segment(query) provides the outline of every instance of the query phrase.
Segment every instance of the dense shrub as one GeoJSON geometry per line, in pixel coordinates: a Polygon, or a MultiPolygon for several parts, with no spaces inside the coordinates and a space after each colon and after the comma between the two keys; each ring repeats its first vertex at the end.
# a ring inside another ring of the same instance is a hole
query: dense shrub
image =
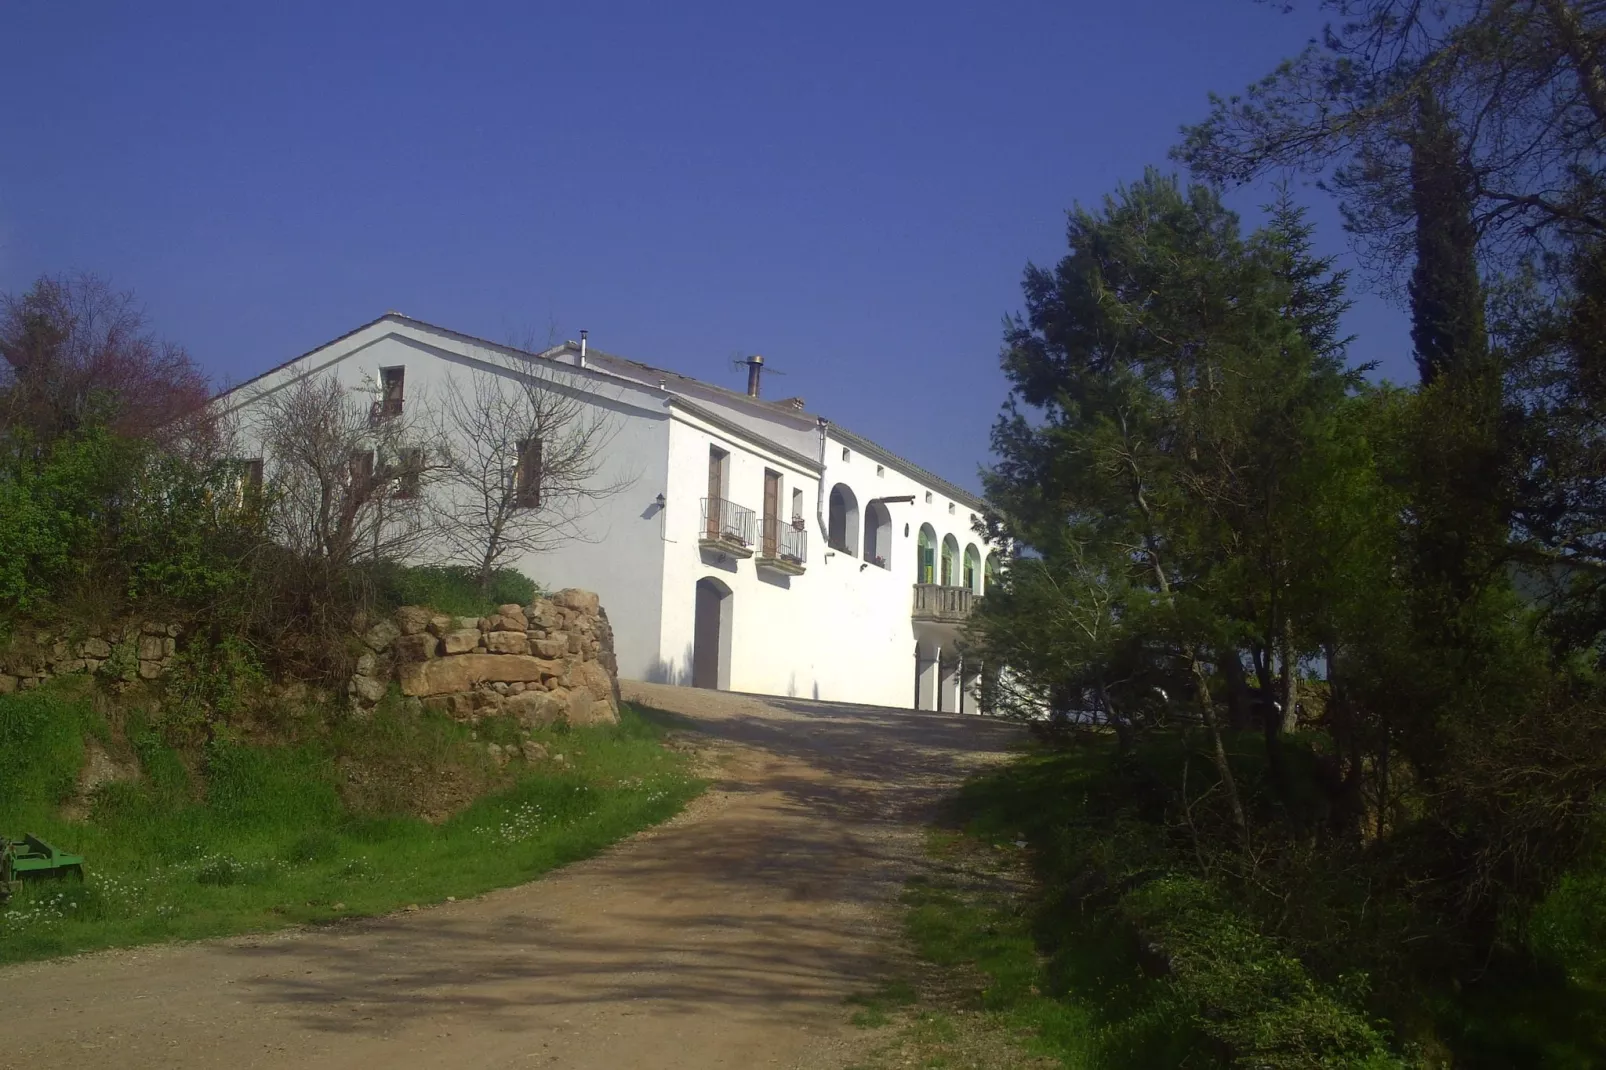
{"type": "Polygon", "coordinates": [[[514,569],[500,569],[492,574],[490,592],[481,592],[476,569],[458,566],[405,566],[386,562],[371,569],[376,607],[383,610],[403,605],[427,605],[444,613],[468,616],[481,615],[503,604],[528,605],[538,594],[538,586],[531,580],[514,569]]]}

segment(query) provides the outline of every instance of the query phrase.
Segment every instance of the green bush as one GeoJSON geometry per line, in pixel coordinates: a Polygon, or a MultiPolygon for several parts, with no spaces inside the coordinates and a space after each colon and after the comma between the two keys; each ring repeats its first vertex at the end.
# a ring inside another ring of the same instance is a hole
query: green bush
{"type": "Polygon", "coordinates": [[[1188,1008],[1200,1033],[1217,1041],[1237,1066],[1264,1068],[1393,1067],[1403,1065],[1389,1054],[1385,1039],[1351,1003],[1364,994],[1364,978],[1348,979],[1348,1000],[1314,981],[1302,963],[1261,933],[1252,921],[1231,908],[1221,890],[1198,878],[1174,876],[1152,881],[1120,898],[1119,912],[1154,954],[1164,958],[1168,979],[1188,1008]]]}
{"type": "Polygon", "coordinates": [[[476,570],[458,566],[408,566],[385,564],[372,569],[377,609],[388,610],[405,605],[425,605],[447,614],[466,616],[481,616],[504,604],[529,605],[540,589],[534,581],[513,569],[500,569],[493,573],[488,594],[480,591],[476,570]]]}
{"type": "Polygon", "coordinates": [[[0,471],[0,605],[11,605],[22,611],[35,610],[55,600],[68,585],[88,574],[105,546],[132,450],[104,432],[94,431],[55,442],[47,451],[36,451],[27,439],[1,442],[0,471]]]}
{"type": "Polygon", "coordinates": [[[1535,910],[1530,923],[1530,943],[1536,953],[1562,967],[1575,982],[1606,990],[1606,871],[1568,873],[1535,910]]]}

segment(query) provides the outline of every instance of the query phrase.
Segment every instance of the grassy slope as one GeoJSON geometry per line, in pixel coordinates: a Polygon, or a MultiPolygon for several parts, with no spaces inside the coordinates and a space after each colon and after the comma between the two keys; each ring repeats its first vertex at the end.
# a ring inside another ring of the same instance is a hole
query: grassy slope
{"type": "Polygon", "coordinates": [[[0,829],[13,836],[26,831],[87,857],[88,880],[28,884],[0,914],[0,961],[21,961],[89,949],[219,935],[379,912],[474,894],[534,878],[671,816],[700,790],[681,757],[660,747],[661,729],[627,708],[618,726],[549,730],[535,738],[567,762],[514,763],[499,775],[503,786],[441,824],[347,808],[338,789],[342,761],[353,754],[439,761],[419,748],[473,755],[467,729],[440,718],[381,719],[292,746],[210,745],[194,773],[179,754],[133,732],[145,772],[140,784],[107,784],[97,795],[87,822],[60,817],[59,803],[71,793],[87,735],[108,736],[108,727],[89,700],[60,687],[0,698],[0,829]]]}

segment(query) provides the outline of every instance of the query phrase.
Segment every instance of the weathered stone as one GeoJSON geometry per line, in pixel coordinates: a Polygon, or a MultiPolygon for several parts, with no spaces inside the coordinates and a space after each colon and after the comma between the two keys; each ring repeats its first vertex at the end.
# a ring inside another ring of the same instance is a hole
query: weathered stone
{"type": "Polygon", "coordinates": [[[498,681],[490,685],[492,691],[498,695],[505,696],[509,693],[509,686],[506,682],[498,681]]]}
{"type": "Polygon", "coordinates": [[[508,689],[506,693],[512,695],[522,694],[528,686],[525,682],[517,681],[507,685],[508,689]]]}
{"type": "Polygon", "coordinates": [[[429,632],[439,637],[454,629],[454,618],[444,615],[436,615],[431,617],[428,623],[429,632]]]}
{"type": "Polygon", "coordinates": [[[38,677],[22,677],[19,686],[21,690],[28,690],[39,686],[42,682],[42,678],[38,677]]]}
{"type": "Polygon", "coordinates": [[[592,723],[592,712],[595,704],[590,692],[583,688],[576,688],[569,693],[567,719],[571,725],[586,725],[592,723]]]}
{"type": "Polygon", "coordinates": [[[374,651],[380,653],[384,653],[402,632],[394,622],[387,620],[380,620],[367,630],[363,637],[366,644],[374,651]]]}
{"type": "Polygon", "coordinates": [[[85,671],[96,674],[105,663],[103,659],[88,658],[84,659],[85,671]]]}
{"type": "Polygon", "coordinates": [[[10,694],[15,692],[18,688],[19,681],[17,677],[7,674],[0,674],[0,694],[10,694]]]}
{"type": "Polygon", "coordinates": [[[59,663],[55,666],[57,674],[65,674],[83,672],[87,667],[87,662],[83,659],[70,659],[59,663]]]}
{"type": "Polygon", "coordinates": [[[90,637],[79,644],[78,651],[79,655],[86,658],[95,658],[104,659],[110,656],[112,646],[103,639],[96,637],[90,637]]]}
{"type": "Polygon", "coordinates": [[[566,717],[568,713],[568,704],[566,700],[547,692],[528,690],[521,694],[509,697],[503,704],[503,712],[517,718],[525,728],[535,728],[544,726],[566,717]]]}
{"type": "Polygon", "coordinates": [[[182,626],[176,623],[167,625],[166,630],[166,635],[171,638],[178,638],[182,633],[182,626]]]}
{"type": "Polygon", "coordinates": [[[355,673],[360,676],[374,676],[376,671],[378,660],[376,655],[370,652],[366,652],[357,659],[355,673]]]}
{"type": "Polygon", "coordinates": [[[521,627],[519,630],[504,630],[487,633],[484,638],[485,646],[489,652],[502,654],[528,654],[530,645],[521,627]]]}
{"type": "Polygon", "coordinates": [[[567,652],[571,654],[578,655],[582,652],[583,637],[577,632],[571,632],[568,636],[568,641],[567,652]]]}
{"type": "Polygon", "coordinates": [[[509,755],[505,753],[504,748],[498,744],[493,742],[489,742],[484,745],[487,756],[498,766],[505,765],[509,759],[509,755]]]}
{"type": "Polygon", "coordinates": [[[560,626],[561,622],[561,614],[556,606],[549,601],[542,600],[532,604],[526,616],[532,625],[549,631],[560,626]]]}
{"type": "Polygon", "coordinates": [[[452,630],[468,630],[472,629],[477,631],[481,629],[481,618],[475,617],[457,617],[453,619],[452,630]]]}
{"type": "Polygon", "coordinates": [[[531,682],[564,674],[565,664],[526,655],[503,655],[483,653],[467,653],[404,666],[400,675],[403,694],[421,697],[469,691],[478,685],[496,682],[531,682]]]}
{"type": "Polygon", "coordinates": [[[141,626],[141,633],[154,636],[165,636],[167,629],[165,624],[154,622],[144,622],[141,626]]]}
{"type": "Polygon", "coordinates": [[[176,639],[170,636],[163,638],[162,642],[163,646],[163,653],[165,657],[170,657],[176,654],[176,639]]]}
{"type": "Polygon", "coordinates": [[[403,635],[394,642],[394,654],[397,660],[403,663],[423,661],[435,656],[440,644],[439,639],[425,631],[403,635]]]}
{"type": "Polygon", "coordinates": [[[528,627],[528,622],[523,607],[515,604],[508,604],[498,607],[498,614],[502,620],[515,624],[516,626],[509,630],[517,630],[522,631],[528,627]]]}
{"type": "Polygon", "coordinates": [[[159,636],[147,634],[140,636],[137,647],[137,658],[142,661],[158,661],[165,655],[164,638],[159,636]]]}
{"type": "Polygon", "coordinates": [[[395,611],[394,618],[402,636],[416,635],[426,630],[430,623],[432,615],[427,608],[416,606],[404,606],[395,611]]]}
{"type": "Polygon", "coordinates": [[[561,607],[569,608],[581,613],[595,616],[599,608],[600,601],[597,593],[575,588],[569,588],[560,591],[552,596],[552,602],[561,607]]]}
{"type": "Polygon", "coordinates": [[[444,654],[449,655],[464,654],[474,651],[480,644],[481,634],[478,628],[472,629],[459,629],[448,632],[442,637],[442,649],[444,654]]]}
{"type": "Polygon", "coordinates": [[[572,666],[569,674],[570,686],[587,690],[597,701],[611,701],[613,694],[613,681],[598,662],[580,662],[572,666]]]}
{"type": "Polygon", "coordinates": [[[351,691],[361,700],[368,703],[377,703],[384,697],[387,689],[387,684],[385,680],[370,676],[359,675],[351,678],[351,691]]]}
{"type": "Polygon", "coordinates": [[[533,740],[524,740],[520,745],[520,749],[525,762],[533,763],[543,760],[548,756],[545,746],[533,740]]]}
{"type": "Polygon", "coordinates": [[[141,678],[149,680],[155,679],[162,675],[164,666],[158,661],[142,659],[138,664],[138,674],[141,678]]]}
{"type": "Polygon", "coordinates": [[[554,636],[536,641],[531,645],[535,653],[542,657],[549,658],[561,658],[568,652],[568,645],[566,637],[558,637],[554,636]]]}

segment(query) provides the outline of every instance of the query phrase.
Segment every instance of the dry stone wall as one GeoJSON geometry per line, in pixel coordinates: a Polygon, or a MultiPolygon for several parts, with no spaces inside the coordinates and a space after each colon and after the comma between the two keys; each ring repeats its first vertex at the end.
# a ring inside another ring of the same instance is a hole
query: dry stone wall
{"type": "Polygon", "coordinates": [[[130,681],[136,678],[154,680],[166,674],[183,630],[179,624],[133,620],[107,626],[93,625],[76,636],[56,634],[49,631],[29,631],[14,637],[6,650],[0,653],[0,695],[33,688],[56,676],[88,672],[130,681]]]}
{"type": "Polygon", "coordinates": [[[484,716],[509,715],[531,728],[561,720],[577,725],[618,721],[618,683],[612,629],[595,593],[567,588],[528,606],[504,605],[488,618],[453,617],[415,606],[404,607],[367,627],[362,636],[364,648],[348,687],[355,708],[366,711],[379,702],[395,680],[404,696],[471,724],[484,716]]]}

